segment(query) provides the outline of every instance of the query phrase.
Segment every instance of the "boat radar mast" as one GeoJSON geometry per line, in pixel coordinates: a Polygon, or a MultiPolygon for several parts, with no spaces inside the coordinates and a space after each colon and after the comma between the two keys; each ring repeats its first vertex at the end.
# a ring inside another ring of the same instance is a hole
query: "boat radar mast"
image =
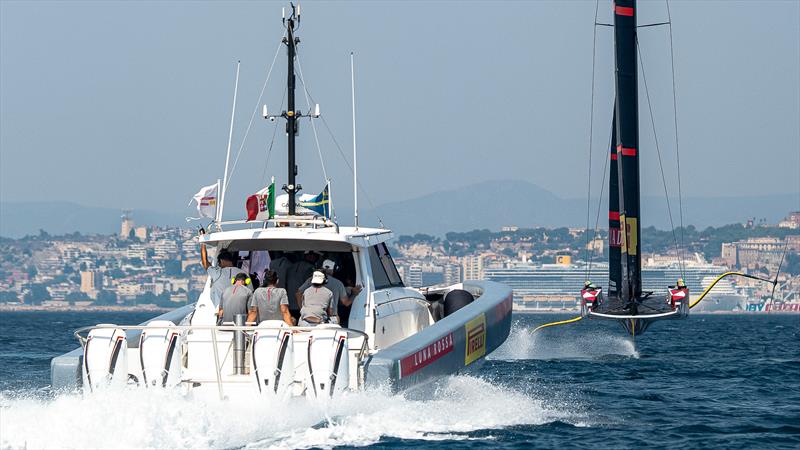
{"type": "Polygon", "coordinates": [[[319,118],[319,105],[315,105],[314,110],[305,114],[295,109],[295,90],[296,86],[295,67],[296,52],[300,39],[294,35],[300,24],[300,6],[290,3],[290,12],[287,19],[285,8],[283,14],[283,24],[287,31],[282,42],[287,46],[287,109],[278,115],[269,115],[267,105],[263,107],[263,115],[265,119],[274,120],[279,117],[286,120],[286,127],[288,158],[288,183],[282,186],[282,190],[288,194],[288,216],[296,216],[296,195],[303,188],[296,180],[298,172],[296,161],[296,138],[299,128],[298,119],[304,117],[319,118]]]}

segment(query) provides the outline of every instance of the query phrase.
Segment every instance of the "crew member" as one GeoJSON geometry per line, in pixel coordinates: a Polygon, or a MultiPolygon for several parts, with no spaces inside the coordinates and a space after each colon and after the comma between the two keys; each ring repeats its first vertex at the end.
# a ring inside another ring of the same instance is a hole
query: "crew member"
{"type": "Polygon", "coordinates": [[[336,301],[333,293],[329,288],[325,286],[325,274],[321,271],[314,271],[311,280],[311,286],[304,290],[302,297],[302,307],[300,311],[299,326],[313,326],[323,323],[333,322],[338,324],[338,318],[336,310],[336,301]]]}
{"type": "MultiPolygon", "coordinates": [[[[299,288],[313,273],[318,256],[317,252],[313,251],[306,251],[303,255],[302,259],[293,263],[287,270],[286,291],[292,295],[292,299],[295,299],[294,294],[299,288]]],[[[294,318],[299,319],[302,305],[301,301],[297,301],[289,303],[290,312],[294,318]]]]}
{"type": "Polygon", "coordinates": [[[285,289],[288,272],[292,264],[288,257],[283,252],[275,251],[274,253],[274,257],[269,264],[269,270],[275,272],[278,278],[278,282],[277,287],[285,289]]]}
{"type": "Polygon", "coordinates": [[[268,320],[283,320],[287,325],[292,326],[294,325],[289,309],[288,297],[285,289],[277,287],[279,280],[278,274],[274,271],[266,270],[263,277],[266,286],[256,289],[253,294],[250,301],[247,322],[258,323],[268,320]]]}
{"type": "MultiPolygon", "coordinates": [[[[349,308],[356,296],[360,293],[362,289],[360,285],[356,285],[350,288],[350,294],[343,283],[332,275],[336,266],[335,262],[327,258],[322,264],[321,270],[326,276],[326,281],[325,286],[332,292],[337,303],[337,313],[341,311],[340,307],[344,306],[348,312],[347,316],[349,317],[349,308]]],[[[302,304],[302,296],[306,289],[312,285],[312,281],[310,277],[299,288],[295,294],[297,302],[302,304]]],[[[348,324],[348,320],[340,313],[341,325],[346,328],[348,324]]]]}
{"type": "Polygon", "coordinates": [[[232,284],[227,287],[222,294],[221,301],[218,308],[218,322],[234,322],[235,315],[242,314],[247,314],[252,292],[249,287],[250,279],[245,273],[238,273],[231,281],[232,284]]]}
{"type": "Polygon", "coordinates": [[[228,251],[220,251],[217,257],[217,266],[212,266],[208,260],[205,245],[201,245],[201,263],[206,270],[211,280],[211,299],[215,307],[219,305],[222,293],[230,284],[230,280],[239,274],[244,274],[244,271],[235,266],[235,257],[228,251]]]}

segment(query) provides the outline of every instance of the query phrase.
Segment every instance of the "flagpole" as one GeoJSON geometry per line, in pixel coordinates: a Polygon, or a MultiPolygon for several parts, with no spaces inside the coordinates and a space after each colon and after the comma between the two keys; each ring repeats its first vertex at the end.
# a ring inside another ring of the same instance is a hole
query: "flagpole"
{"type": "Polygon", "coordinates": [[[330,215],[329,220],[336,222],[335,210],[334,208],[333,197],[331,187],[331,182],[329,178],[327,181],[327,185],[329,197],[329,201],[330,215]]]}
{"type": "Polygon", "coordinates": [[[354,219],[355,227],[357,230],[359,225],[358,214],[358,193],[357,170],[357,157],[356,134],[356,123],[355,100],[354,75],[354,55],[352,50],[350,54],[351,64],[351,87],[352,109],[352,120],[353,142],[353,167],[354,189],[354,219]]]}
{"type": "Polygon", "coordinates": [[[219,198],[221,190],[221,180],[217,178],[217,201],[215,207],[215,218],[217,222],[218,223],[219,223],[221,218],[220,211],[220,198],[219,198]]]}
{"type": "Polygon", "coordinates": [[[239,75],[240,65],[240,61],[237,61],[235,84],[231,117],[229,131],[229,139],[228,139],[225,165],[225,169],[221,191],[218,213],[216,220],[219,224],[222,220],[224,208],[224,203],[228,180],[228,171],[232,141],[232,137],[235,114],[236,102],[238,90],[239,75]]]}

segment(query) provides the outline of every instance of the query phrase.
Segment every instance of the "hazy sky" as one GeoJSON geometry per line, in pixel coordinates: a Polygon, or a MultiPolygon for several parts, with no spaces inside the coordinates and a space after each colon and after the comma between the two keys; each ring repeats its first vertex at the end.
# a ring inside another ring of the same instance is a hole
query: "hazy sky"
{"type": "MultiPolygon", "coordinates": [[[[222,177],[236,60],[242,60],[240,91],[234,135],[234,153],[238,149],[283,30],[280,19],[282,2],[1,1],[0,6],[0,201],[67,200],[94,206],[182,210],[197,188],[222,177]]],[[[595,1],[439,2],[306,2],[302,3],[300,60],[308,86],[347,156],[351,157],[349,51],[356,52],[359,176],[373,201],[378,204],[487,180],[523,179],[566,197],[585,197],[589,133],[595,1]]],[[[800,192],[800,1],[677,1],[670,2],[673,23],[678,125],[684,196],[704,196],[800,192]]],[[[674,169],[676,159],[668,28],[640,29],[640,45],[665,169],[674,169]]],[[[265,159],[275,124],[256,117],[231,184],[227,216],[240,216],[245,196],[263,186],[264,174],[276,176],[279,186],[286,178],[285,134],[279,130],[268,166],[265,159]]],[[[595,193],[606,157],[613,94],[611,28],[597,28],[594,110],[595,193]]],[[[663,192],[646,102],[640,108],[643,191],[657,195],[663,192]]],[[[298,142],[300,181],[308,192],[316,192],[324,185],[311,127],[304,120],[298,142]]],[[[337,199],[343,205],[350,202],[351,180],[347,167],[321,122],[318,135],[337,199]]],[[[285,84],[285,52],[282,48],[263,102],[278,111],[285,84]]],[[[639,24],[666,21],[667,12],[664,1],[640,2],[639,24]]],[[[610,22],[611,1],[600,1],[598,21],[610,22]]],[[[676,191],[675,174],[667,174],[670,192],[676,191]]],[[[304,96],[298,94],[298,104],[306,109],[304,96]]]]}

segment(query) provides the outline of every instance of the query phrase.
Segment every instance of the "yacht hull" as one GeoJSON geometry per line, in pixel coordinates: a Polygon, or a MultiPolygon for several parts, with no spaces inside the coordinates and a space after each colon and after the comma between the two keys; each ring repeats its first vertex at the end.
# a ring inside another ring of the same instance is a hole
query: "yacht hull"
{"type": "Polygon", "coordinates": [[[367,363],[366,386],[380,386],[388,383],[392,390],[397,391],[434,381],[444,376],[453,375],[481,362],[485,357],[504,343],[509,334],[511,325],[512,289],[499,283],[480,281],[464,281],[464,289],[481,291],[475,301],[419,332],[372,356],[367,363]]]}
{"type": "MultiPolygon", "coordinates": [[[[453,375],[477,366],[489,354],[503,344],[509,335],[511,324],[512,292],[510,288],[498,283],[482,281],[467,281],[458,287],[472,292],[477,297],[474,301],[416,333],[386,348],[378,350],[365,358],[363,375],[365,388],[387,386],[393,391],[399,391],[431,382],[444,376],[453,375]]],[[[82,373],[83,349],[77,348],[71,352],[54,358],[51,363],[51,387],[57,390],[76,390],[83,387],[82,373]]],[[[193,306],[189,305],[154,318],[143,325],[158,320],[182,324],[193,310],[193,306]]],[[[138,346],[140,330],[127,330],[128,347],[134,348],[138,346]]]]}

